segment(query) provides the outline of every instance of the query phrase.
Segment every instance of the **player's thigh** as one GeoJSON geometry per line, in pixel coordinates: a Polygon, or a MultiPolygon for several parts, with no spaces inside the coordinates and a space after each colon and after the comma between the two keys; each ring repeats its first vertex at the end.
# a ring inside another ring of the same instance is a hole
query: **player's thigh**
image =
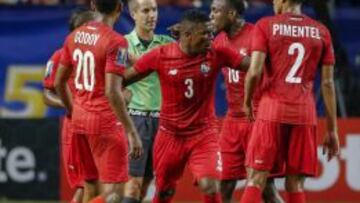
{"type": "Polygon", "coordinates": [[[203,132],[195,138],[190,142],[188,144],[191,149],[191,153],[189,157],[188,164],[191,171],[197,180],[204,178],[209,178],[218,179],[220,178],[220,174],[223,168],[222,163],[220,150],[217,138],[216,130],[208,130],[205,132],[203,132]]]}
{"type": "Polygon", "coordinates": [[[289,144],[287,156],[286,173],[289,175],[303,175],[312,176],[316,175],[317,171],[317,162],[318,164],[317,155],[317,141],[316,126],[310,125],[294,125],[291,129],[291,134],[289,138],[289,144]]]}
{"type": "Polygon", "coordinates": [[[155,182],[157,187],[160,188],[174,187],[175,183],[181,176],[184,170],[186,164],[187,158],[187,154],[184,143],[184,138],[178,137],[159,130],[155,140],[153,154],[154,167],[156,178],[155,182]]]}
{"type": "Polygon", "coordinates": [[[72,137],[71,148],[71,154],[69,154],[73,157],[69,157],[69,162],[73,162],[75,161],[78,163],[79,167],[80,174],[84,179],[86,181],[90,181],[97,180],[98,178],[98,172],[91,149],[90,144],[89,144],[87,135],[83,134],[73,133],[72,137]]]}
{"type": "Polygon", "coordinates": [[[127,141],[124,129],[120,126],[112,133],[107,133],[96,135],[90,135],[90,144],[93,156],[97,167],[99,172],[99,178],[102,183],[117,183],[126,182],[128,179],[128,154],[127,141]]]}
{"type": "Polygon", "coordinates": [[[286,143],[285,137],[287,132],[283,125],[283,124],[275,122],[257,119],[253,126],[251,135],[248,144],[246,156],[246,166],[257,170],[272,171],[276,173],[282,171],[284,165],[285,159],[282,151],[285,147],[286,143]]]}
{"type": "Polygon", "coordinates": [[[220,141],[219,139],[221,153],[222,165],[221,180],[233,180],[242,179],[246,178],[245,161],[247,144],[249,135],[251,133],[252,125],[247,122],[242,122],[238,120],[230,120],[224,122],[223,128],[221,132],[220,141]]]}

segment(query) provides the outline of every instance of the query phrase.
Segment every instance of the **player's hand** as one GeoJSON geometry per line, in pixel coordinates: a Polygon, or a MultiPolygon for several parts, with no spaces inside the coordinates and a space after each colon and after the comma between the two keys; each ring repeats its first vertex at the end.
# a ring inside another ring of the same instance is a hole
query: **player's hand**
{"type": "Polygon", "coordinates": [[[128,53],[128,66],[133,66],[139,58],[139,57],[134,54],[128,53]]]}
{"type": "Polygon", "coordinates": [[[122,93],[125,100],[127,106],[129,104],[133,95],[131,91],[130,90],[125,88],[125,89],[122,90],[122,93]]]}
{"type": "Polygon", "coordinates": [[[135,130],[129,133],[128,132],[129,150],[129,158],[135,160],[135,159],[139,159],[143,154],[143,149],[141,140],[136,130],[135,130]]]}
{"type": "Polygon", "coordinates": [[[340,151],[340,147],[338,135],[337,131],[333,131],[335,132],[328,132],[326,136],[325,137],[323,144],[323,155],[327,155],[327,160],[330,161],[334,156],[338,156],[340,151]]]}
{"type": "Polygon", "coordinates": [[[250,103],[248,103],[244,102],[243,109],[246,116],[250,122],[256,121],[255,120],[255,118],[253,112],[252,104],[250,103]]]}

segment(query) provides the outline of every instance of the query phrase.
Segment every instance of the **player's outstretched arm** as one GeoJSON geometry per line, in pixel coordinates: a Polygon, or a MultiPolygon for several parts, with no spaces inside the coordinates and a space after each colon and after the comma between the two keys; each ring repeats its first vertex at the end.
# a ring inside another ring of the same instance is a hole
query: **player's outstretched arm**
{"type": "Polygon", "coordinates": [[[254,121],[255,119],[253,114],[252,103],[252,99],[257,83],[259,80],[262,73],[264,64],[265,62],[266,54],[262,52],[256,51],[252,52],[250,67],[246,75],[245,82],[245,91],[243,108],[246,115],[250,121],[254,121]]]}
{"type": "Polygon", "coordinates": [[[56,93],[49,89],[46,89],[46,87],[43,91],[43,100],[46,105],[57,108],[64,108],[64,106],[61,100],[56,94],[56,93]]]}
{"type": "Polygon", "coordinates": [[[339,141],[337,129],[337,122],[336,99],[335,86],[333,77],[334,71],[334,65],[325,65],[322,67],[321,84],[321,88],[325,106],[326,111],[327,133],[325,137],[324,142],[323,154],[327,154],[328,161],[330,160],[335,156],[339,154],[339,141]]]}
{"type": "Polygon", "coordinates": [[[56,74],[55,81],[55,87],[57,94],[62,102],[68,113],[71,114],[72,110],[72,101],[71,96],[68,90],[67,86],[67,82],[70,77],[71,73],[72,73],[72,69],[66,67],[61,64],[60,64],[56,74]]]}
{"type": "Polygon", "coordinates": [[[134,125],[131,119],[127,113],[127,105],[123,94],[120,88],[122,83],[123,78],[121,76],[111,73],[106,73],[105,80],[105,94],[109,101],[110,105],[114,112],[117,118],[123,125],[127,134],[129,142],[129,155],[131,159],[137,159],[142,156],[143,152],[142,144],[140,138],[134,125]]]}
{"type": "Polygon", "coordinates": [[[126,70],[123,76],[123,86],[125,87],[134,83],[144,78],[150,74],[149,72],[145,73],[140,73],[133,67],[127,69],[126,70]]]}

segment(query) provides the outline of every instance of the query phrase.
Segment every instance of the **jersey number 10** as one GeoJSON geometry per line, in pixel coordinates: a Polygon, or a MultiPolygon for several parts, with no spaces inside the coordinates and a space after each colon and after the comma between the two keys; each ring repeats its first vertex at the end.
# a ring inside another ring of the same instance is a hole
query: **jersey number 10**
{"type": "Polygon", "coordinates": [[[93,91],[95,83],[95,61],[93,53],[91,51],[87,51],[83,52],[79,49],[75,49],[73,53],[73,60],[78,62],[77,63],[75,81],[75,85],[76,89],[82,90],[84,89],[87,91],[93,91]],[[80,81],[80,75],[82,75],[82,84],[80,81]],[[90,74],[90,79],[89,77],[90,74]]]}
{"type": "Polygon", "coordinates": [[[298,55],[297,56],[295,62],[290,69],[290,70],[286,77],[285,81],[288,83],[294,83],[298,84],[302,82],[302,78],[297,76],[295,76],[299,69],[302,63],[303,59],[305,55],[305,49],[303,45],[303,44],[297,42],[291,44],[288,50],[288,54],[290,55],[294,55],[295,54],[295,50],[297,50],[298,55]]]}

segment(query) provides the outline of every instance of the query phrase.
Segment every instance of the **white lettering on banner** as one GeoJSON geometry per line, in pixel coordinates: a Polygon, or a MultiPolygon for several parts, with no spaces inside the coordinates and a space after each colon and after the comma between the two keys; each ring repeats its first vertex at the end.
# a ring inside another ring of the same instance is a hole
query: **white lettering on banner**
{"type": "MultiPolygon", "coordinates": [[[[316,178],[307,178],[305,184],[306,190],[316,192],[323,192],[335,186],[339,180],[341,174],[343,173],[346,176],[346,183],[352,191],[359,192],[360,190],[360,151],[360,134],[347,134],[346,137],[346,145],[342,147],[341,152],[341,158],[335,158],[329,162],[327,161],[325,156],[322,153],[322,146],[318,146],[318,159],[323,169],[321,174],[316,178]],[[345,160],[345,169],[341,169],[340,160],[345,160]],[[341,170],[346,170],[343,172],[341,170]]],[[[280,179],[276,179],[275,183],[277,188],[283,191],[284,189],[284,179],[282,178],[280,179]]],[[[236,188],[241,189],[245,187],[244,181],[238,181],[236,188]]]]}
{"type": "Polygon", "coordinates": [[[346,181],[349,187],[354,191],[360,191],[360,138],[360,134],[350,134],[346,136],[346,147],[341,150],[341,157],[345,162],[346,167],[345,171],[346,181]]]}
{"type": "Polygon", "coordinates": [[[24,183],[29,182],[35,179],[35,159],[34,155],[28,148],[22,147],[16,147],[10,151],[7,159],[6,166],[9,175],[14,182],[24,183]]]}
{"type": "Polygon", "coordinates": [[[40,172],[36,174],[36,159],[34,153],[28,148],[24,146],[18,146],[12,149],[8,149],[2,145],[2,141],[0,138],[0,183],[5,183],[10,180],[19,183],[26,183],[31,182],[35,180],[38,174],[38,181],[43,182],[47,180],[47,176],[46,172],[40,172]],[[3,162],[6,165],[2,165],[3,162]]]}
{"type": "Polygon", "coordinates": [[[329,163],[327,160],[327,156],[322,155],[322,147],[318,147],[318,159],[321,163],[323,170],[319,177],[315,178],[310,178],[306,179],[305,184],[305,188],[310,191],[323,191],[328,189],[334,186],[337,182],[340,175],[340,163],[338,159],[336,158],[332,159],[329,163]]]}

